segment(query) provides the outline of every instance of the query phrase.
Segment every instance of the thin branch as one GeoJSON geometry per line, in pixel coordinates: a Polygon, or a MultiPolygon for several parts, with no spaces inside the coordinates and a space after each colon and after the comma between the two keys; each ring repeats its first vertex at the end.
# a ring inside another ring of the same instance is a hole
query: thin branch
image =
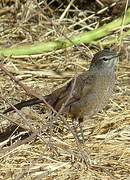
{"type": "Polygon", "coordinates": [[[9,76],[12,81],[13,81],[21,87],[23,88],[23,91],[24,89],[26,93],[30,96],[36,97],[37,98],[43,101],[43,104],[44,102],[46,106],[47,104],[47,108],[48,107],[54,112],[56,112],[53,107],[48,104],[45,99],[45,98],[36,93],[34,90],[32,90],[24,84],[22,83],[15,77],[1,64],[0,63],[0,68],[5,74],[9,76]]]}

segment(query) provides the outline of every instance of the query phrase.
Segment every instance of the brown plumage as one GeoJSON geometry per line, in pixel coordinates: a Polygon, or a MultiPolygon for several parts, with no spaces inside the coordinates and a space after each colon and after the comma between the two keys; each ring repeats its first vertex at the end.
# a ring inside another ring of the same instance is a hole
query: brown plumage
{"type": "MultiPolygon", "coordinates": [[[[69,83],[62,87],[58,89],[57,89],[50,94],[44,97],[48,104],[52,106],[57,112],[69,97],[72,87],[74,88],[72,94],[72,95],[62,111],[62,113],[67,114],[65,113],[69,114],[74,118],[83,118],[84,115],[91,116],[95,114],[99,111],[105,106],[109,99],[112,93],[113,88],[115,83],[115,65],[117,61],[118,58],[116,53],[107,49],[106,49],[95,54],[95,55],[91,62],[89,70],[81,74],[77,77],[75,82],[75,86],[73,87],[74,83],[74,79],[72,79],[69,83]]],[[[43,103],[43,101],[37,98],[32,98],[32,99],[25,101],[19,103],[14,105],[19,110],[27,106],[31,106],[36,104],[43,103]]],[[[4,111],[4,113],[6,113],[14,110],[11,106],[10,108],[4,111]]]]}

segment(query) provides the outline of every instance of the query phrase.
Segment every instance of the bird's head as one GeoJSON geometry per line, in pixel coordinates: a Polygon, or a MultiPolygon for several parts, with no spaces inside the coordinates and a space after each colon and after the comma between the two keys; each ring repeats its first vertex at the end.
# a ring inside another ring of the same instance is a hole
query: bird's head
{"type": "Polygon", "coordinates": [[[118,60],[119,55],[114,51],[112,51],[108,49],[103,49],[105,50],[100,51],[94,55],[94,56],[91,63],[90,68],[91,70],[91,66],[93,68],[101,69],[101,68],[105,70],[114,69],[116,64],[118,60]]]}

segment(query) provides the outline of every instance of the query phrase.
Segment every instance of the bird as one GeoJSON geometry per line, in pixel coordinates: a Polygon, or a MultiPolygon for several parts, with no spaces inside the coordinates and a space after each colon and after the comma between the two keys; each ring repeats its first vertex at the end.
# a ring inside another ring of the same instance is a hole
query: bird
{"type": "MultiPolygon", "coordinates": [[[[64,103],[64,107],[62,111],[63,114],[68,115],[74,120],[78,121],[79,122],[83,121],[84,117],[88,117],[89,118],[96,114],[104,108],[107,104],[109,100],[112,95],[116,80],[115,73],[115,68],[119,57],[118,53],[113,50],[106,48],[108,49],[101,50],[95,54],[91,61],[90,66],[88,70],[83,72],[76,77],[76,80],[75,78],[71,79],[68,83],[63,86],[62,87],[55,90],[51,93],[47,95],[43,96],[46,101],[49,105],[53,107],[54,110],[58,112],[59,110],[62,106],[64,103]],[[69,97],[71,90],[72,90],[71,96],[69,97]]],[[[19,110],[21,110],[23,107],[32,106],[36,104],[45,103],[40,99],[36,97],[25,101],[21,101],[13,106],[19,110]]],[[[4,111],[3,114],[5,114],[11,111],[15,111],[13,107],[10,107],[4,111]]]]}

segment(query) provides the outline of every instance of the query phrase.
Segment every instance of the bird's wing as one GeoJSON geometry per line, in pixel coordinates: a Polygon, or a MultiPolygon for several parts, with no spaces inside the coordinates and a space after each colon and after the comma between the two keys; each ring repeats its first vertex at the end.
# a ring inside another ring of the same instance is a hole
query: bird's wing
{"type": "Polygon", "coordinates": [[[91,89],[93,88],[95,77],[91,74],[85,72],[85,73],[82,74],[77,77],[75,86],[74,90],[72,94],[72,98],[70,98],[69,103],[68,101],[67,105],[70,105],[76,101],[79,101],[82,97],[82,100],[84,96],[85,97],[89,92],[90,94],[91,89]]]}
{"type": "Polygon", "coordinates": [[[80,100],[81,98],[82,97],[89,92],[93,85],[94,78],[93,75],[88,74],[90,73],[85,72],[77,77],[75,82],[75,79],[73,79],[67,84],[59,89],[56,90],[49,95],[48,94],[47,100],[50,105],[55,109],[58,111],[64,103],[66,107],[67,106],[68,106],[75,102],[80,100]],[[67,100],[67,104],[66,102],[67,100]]]}

